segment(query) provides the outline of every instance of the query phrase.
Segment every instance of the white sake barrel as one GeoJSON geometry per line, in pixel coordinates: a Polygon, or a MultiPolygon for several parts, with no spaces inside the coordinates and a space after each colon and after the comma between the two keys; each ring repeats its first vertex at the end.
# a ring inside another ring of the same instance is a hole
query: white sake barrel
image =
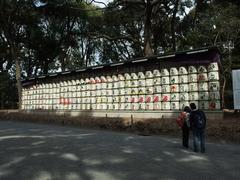
{"type": "Polygon", "coordinates": [[[167,76],[163,76],[165,77],[161,77],[161,82],[163,85],[170,84],[170,78],[167,76]]]}
{"type": "Polygon", "coordinates": [[[81,92],[77,92],[77,97],[81,97],[82,95],[81,96],[82,93],[81,92]]]}
{"type": "Polygon", "coordinates": [[[86,104],[81,104],[82,110],[86,110],[86,104]]]}
{"type": "Polygon", "coordinates": [[[148,110],[153,110],[153,103],[152,102],[150,103],[145,103],[145,109],[148,110]]]}
{"type": "Polygon", "coordinates": [[[161,94],[154,94],[153,97],[153,101],[154,103],[162,101],[161,100],[161,96],[162,98],[161,94]]]}
{"type": "Polygon", "coordinates": [[[179,93],[171,93],[170,97],[171,99],[171,101],[179,101],[179,93]]]}
{"type": "Polygon", "coordinates": [[[142,72],[138,72],[138,78],[141,79],[145,79],[145,74],[142,72]]]}
{"type": "Polygon", "coordinates": [[[131,110],[131,103],[125,103],[125,108],[123,109],[127,110],[131,110]]]}
{"type": "Polygon", "coordinates": [[[154,85],[153,92],[154,93],[161,93],[162,91],[162,87],[159,85],[155,86],[154,85]]]}
{"type": "Polygon", "coordinates": [[[220,95],[219,91],[215,91],[213,92],[209,92],[209,99],[212,100],[220,100],[220,95]]]}
{"type": "Polygon", "coordinates": [[[102,83],[107,83],[107,80],[105,76],[101,76],[100,78],[102,83]]]}
{"type": "Polygon", "coordinates": [[[131,87],[131,80],[125,80],[124,84],[125,83],[124,85],[126,89],[127,88],[131,87]]]}
{"type": "Polygon", "coordinates": [[[161,78],[159,77],[155,77],[153,81],[154,81],[154,86],[159,85],[161,85],[161,78]]]}
{"type": "Polygon", "coordinates": [[[81,104],[77,104],[77,109],[79,110],[83,109],[81,107],[81,104]]]}
{"type": "Polygon", "coordinates": [[[101,92],[101,96],[106,96],[107,92],[106,89],[102,89],[100,90],[101,92]]]}
{"type": "Polygon", "coordinates": [[[180,84],[179,87],[179,92],[188,92],[189,90],[189,85],[187,84],[180,84]]]}
{"type": "Polygon", "coordinates": [[[199,101],[198,104],[199,109],[200,109],[204,110],[209,109],[209,102],[207,101],[199,101]]]}
{"type": "Polygon", "coordinates": [[[97,110],[101,110],[101,104],[99,102],[97,105],[96,103],[96,108],[97,110]]]}
{"type": "Polygon", "coordinates": [[[180,93],[179,96],[179,100],[182,101],[188,101],[189,99],[189,94],[187,93],[180,93]]]}
{"type": "Polygon", "coordinates": [[[107,97],[106,96],[102,96],[101,99],[101,103],[105,103],[103,104],[107,103],[107,97]]]}
{"type": "Polygon", "coordinates": [[[219,70],[218,63],[216,62],[212,63],[211,62],[208,66],[208,71],[210,72],[214,71],[218,71],[219,70]]]}
{"type": "Polygon", "coordinates": [[[153,71],[153,75],[156,79],[156,77],[160,77],[161,75],[160,70],[156,69],[154,70],[153,71]]]}
{"type": "Polygon", "coordinates": [[[131,80],[131,77],[129,73],[125,73],[124,76],[125,80],[131,80]]]}
{"type": "Polygon", "coordinates": [[[118,96],[119,94],[119,89],[113,89],[113,94],[114,96],[118,96]]]}
{"type": "Polygon", "coordinates": [[[139,110],[139,104],[137,103],[132,103],[131,106],[131,110],[139,110]]]}
{"type": "Polygon", "coordinates": [[[198,72],[199,74],[203,73],[207,73],[207,70],[205,66],[199,66],[198,68],[198,72]]]}
{"type": "Polygon", "coordinates": [[[179,102],[172,102],[170,103],[171,109],[172,110],[179,110],[180,109],[180,105],[179,102]]]}
{"type": "Polygon", "coordinates": [[[170,92],[170,85],[162,85],[162,93],[166,93],[170,92]]]}
{"type": "Polygon", "coordinates": [[[101,89],[107,89],[107,83],[106,82],[102,82],[101,85],[101,89]]]}
{"type": "Polygon", "coordinates": [[[153,78],[149,78],[147,79],[146,80],[146,86],[153,86],[154,84],[154,79],[153,78]]]}
{"type": "Polygon", "coordinates": [[[206,82],[203,83],[203,82],[199,83],[198,84],[198,90],[201,91],[208,91],[208,83],[206,82]]]}
{"type": "Polygon", "coordinates": [[[119,101],[119,96],[113,96],[112,99],[113,103],[118,103],[119,101]]]}
{"type": "Polygon", "coordinates": [[[151,78],[152,80],[153,76],[153,73],[150,71],[146,71],[145,74],[145,78],[151,78]]]}
{"type": "Polygon", "coordinates": [[[91,103],[94,104],[97,102],[95,97],[91,97],[90,100],[91,98],[91,103]]]}
{"type": "Polygon", "coordinates": [[[131,88],[125,88],[124,91],[125,91],[125,95],[131,95],[131,88]]]}
{"type": "Polygon", "coordinates": [[[106,89],[106,95],[108,96],[112,96],[113,94],[113,90],[112,89],[108,89],[107,91],[106,89]]]}
{"type": "Polygon", "coordinates": [[[161,69],[161,76],[169,76],[169,72],[168,69],[161,69]]]}
{"type": "Polygon", "coordinates": [[[141,103],[143,102],[137,104],[139,104],[139,110],[145,110],[145,106],[146,108],[145,103],[141,103]]]}
{"type": "Polygon", "coordinates": [[[91,108],[91,104],[86,104],[86,110],[90,110],[91,108]]]}
{"type": "Polygon", "coordinates": [[[170,92],[174,93],[175,92],[179,92],[179,85],[177,84],[172,84],[170,87],[170,92]]]}
{"type": "Polygon", "coordinates": [[[92,104],[91,107],[94,111],[95,110],[97,109],[97,104],[92,104]]]}
{"type": "Polygon", "coordinates": [[[138,102],[141,103],[145,103],[145,100],[146,96],[144,95],[139,95],[138,98],[138,102]]]}
{"type": "Polygon", "coordinates": [[[153,95],[146,95],[145,102],[146,103],[152,103],[153,101],[153,95]]]}
{"type": "Polygon", "coordinates": [[[146,88],[144,87],[139,87],[138,90],[138,94],[141,95],[146,94],[146,88]]]}
{"type": "Polygon", "coordinates": [[[123,88],[118,89],[119,91],[119,95],[125,95],[125,89],[123,88]]]}
{"type": "Polygon", "coordinates": [[[189,84],[190,83],[199,81],[198,80],[198,75],[196,74],[189,74],[188,79],[189,84]]]}
{"type": "Polygon", "coordinates": [[[95,97],[96,95],[96,91],[92,90],[94,91],[90,91],[90,96],[95,97]]]}
{"type": "Polygon", "coordinates": [[[151,86],[152,87],[148,86],[150,87],[146,87],[146,94],[153,94],[154,88],[151,86]]]}
{"type": "Polygon", "coordinates": [[[138,84],[139,87],[145,87],[146,84],[146,80],[144,79],[139,79],[138,84]]]}
{"type": "Polygon", "coordinates": [[[209,71],[208,76],[209,81],[215,81],[219,80],[219,73],[217,72],[210,72],[209,71]]]}
{"type": "Polygon", "coordinates": [[[161,102],[154,102],[153,105],[153,109],[156,110],[161,110],[161,102]]]}
{"type": "Polygon", "coordinates": [[[179,71],[179,75],[187,75],[188,73],[186,68],[182,66],[181,68],[180,66],[178,73],[179,71]]]}
{"type": "Polygon", "coordinates": [[[118,81],[114,81],[113,84],[113,88],[117,89],[118,87],[119,89],[119,85],[118,81]]]}
{"type": "Polygon", "coordinates": [[[199,92],[199,100],[208,100],[209,98],[209,93],[207,92],[199,92]]]}
{"type": "Polygon", "coordinates": [[[89,97],[91,96],[91,91],[86,91],[86,96],[89,97]]]}
{"type": "Polygon", "coordinates": [[[162,102],[161,104],[162,110],[170,110],[171,106],[170,108],[170,102],[162,102]]]}
{"type": "Polygon", "coordinates": [[[209,82],[209,91],[219,91],[220,89],[220,83],[217,81],[215,81],[211,82],[213,81],[209,82]]]}
{"type": "Polygon", "coordinates": [[[125,110],[125,103],[120,103],[118,104],[119,110],[125,110]]]}
{"type": "MultiPolygon", "coordinates": [[[[72,103],[75,104],[76,102],[76,98],[72,98],[72,103]]],[[[52,103],[55,103],[55,99],[54,102],[52,103]]]]}
{"type": "Polygon", "coordinates": [[[107,103],[113,103],[113,97],[111,96],[107,96],[107,103]]]}
{"type": "Polygon", "coordinates": [[[101,97],[97,97],[96,100],[97,103],[101,103],[101,99],[102,101],[101,97]]]}
{"type": "Polygon", "coordinates": [[[107,108],[107,104],[106,103],[102,103],[101,106],[101,110],[106,110],[107,108]]]}
{"type": "Polygon", "coordinates": [[[170,76],[170,84],[174,84],[179,83],[179,77],[177,76],[170,76]]]}
{"type": "Polygon", "coordinates": [[[120,88],[124,88],[125,84],[125,81],[123,80],[119,81],[118,82],[118,87],[120,88]]]}
{"type": "Polygon", "coordinates": [[[107,85],[107,89],[112,89],[113,87],[113,82],[108,82],[107,85]]]}
{"type": "Polygon", "coordinates": [[[113,110],[113,104],[109,103],[111,104],[107,104],[107,110],[113,110]]]}
{"type": "Polygon", "coordinates": [[[118,74],[117,78],[118,76],[118,80],[123,81],[125,80],[125,78],[123,74],[118,74]]]}
{"type": "Polygon", "coordinates": [[[138,87],[138,83],[139,85],[138,80],[132,80],[131,83],[131,87],[138,87]]]}
{"type": "Polygon", "coordinates": [[[131,103],[137,103],[138,101],[138,96],[136,95],[132,96],[131,97],[131,103]]]}
{"type": "Polygon", "coordinates": [[[178,75],[178,71],[176,67],[172,67],[171,69],[170,67],[170,76],[177,76],[178,75]]]}
{"type": "Polygon", "coordinates": [[[189,100],[191,101],[195,101],[199,100],[199,96],[198,92],[190,92],[189,95],[189,100]]]}
{"type": "Polygon", "coordinates": [[[191,74],[196,74],[197,72],[197,71],[196,67],[192,66],[189,66],[188,69],[188,73],[191,74]]]}
{"type": "Polygon", "coordinates": [[[118,96],[119,101],[120,103],[124,103],[125,101],[125,96],[118,96]]]}
{"type": "Polygon", "coordinates": [[[162,99],[161,97],[162,101],[162,102],[166,102],[170,101],[170,94],[162,94],[162,99]]]}
{"type": "Polygon", "coordinates": [[[208,74],[206,73],[201,73],[199,74],[198,75],[198,82],[203,82],[208,81],[208,74]]]}
{"type": "Polygon", "coordinates": [[[217,110],[221,109],[221,106],[220,101],[210,101],[209,104],[209,109],[213,110],[217,110]]]}
{"type": "MultiPolygon", "coordinates": [[[[187,106],[189,106],[189,101],[180,101],[179,105],[179,109],[181,110],[185,110],[183,109],[187,106]]],[[[196,105],[197,107],[197,104],[196,105]]]]}
{"type": "Polygon", "coordinates": [[[138,80],[138,77],[136,73],[131,73],[131,79],[134,80],[138,80]]]}
{"type": "MultiPolygon", "coordinates": [[[[101,90],[99,89],[100,90],[96,90],[96,96],[101,96],[101,90]]],[[[82,91],[82,95],[83,97],[83,93],[82,91]]]]}
{"type": "Polygon", "coordinates": [[[189,83],[189,89],[190,93],[192,91],[198,91],[198,84],[196,83],[189,83]]]}
{"type": "Polygon", "coordinates": [[[127,95],[129,96],[125,96],[124,104],[125,103],[130,103],[131,101],[131,96],[127,95]]]}

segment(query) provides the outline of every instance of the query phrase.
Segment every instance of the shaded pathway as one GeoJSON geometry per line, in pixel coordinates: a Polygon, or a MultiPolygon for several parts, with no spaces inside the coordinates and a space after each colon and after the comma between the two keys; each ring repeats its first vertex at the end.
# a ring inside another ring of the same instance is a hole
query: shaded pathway
{"type": "Polygon", "coordinates": [[[240,179],[240,146],[229,144],[227,145],[207,143],[207,154],[198,154],[185,150],[181,148],[179,139],[170,138],[158,136],[140,136],[132,134],[127,134],[94,130],[90,130],[42,124],[25,123],[4,121],[0,121],[0,179],[23,180],[27,179],[32,180],[62,179],[71,180],[134,180],[179,179],[240,179]]]}

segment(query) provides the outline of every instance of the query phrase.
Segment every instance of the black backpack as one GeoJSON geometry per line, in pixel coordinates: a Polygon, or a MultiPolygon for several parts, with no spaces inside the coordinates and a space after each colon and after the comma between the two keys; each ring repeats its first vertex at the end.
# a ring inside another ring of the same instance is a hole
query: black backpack
{"type": "Polygon", "coordinates": [[[200,129],[204,128],[205,124],[205,119],[203,113],[204,112],[198,111],[197,110],[194,114],[194,124],[196,128],[200,129]]]}

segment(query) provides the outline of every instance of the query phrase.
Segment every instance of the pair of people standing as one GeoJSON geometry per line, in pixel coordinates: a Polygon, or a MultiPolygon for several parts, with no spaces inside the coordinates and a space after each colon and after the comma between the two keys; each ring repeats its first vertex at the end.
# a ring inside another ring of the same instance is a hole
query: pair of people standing
{"type": "Polygon", "coordinates": [[[205,113],[201,110],[197,109],[195,104],[193,103],[191,103],[190,105],[190,109],[187,105],[184,109],[177,120],[178,125],[182,128],[182,139],[183,147],[188,148],[189,146],[189,130],[191,129],[193,133],[193,147],[194,152],[199,152],[200,150],[203,154],[205,151],[205,136],[206,118],[205,113]]]}

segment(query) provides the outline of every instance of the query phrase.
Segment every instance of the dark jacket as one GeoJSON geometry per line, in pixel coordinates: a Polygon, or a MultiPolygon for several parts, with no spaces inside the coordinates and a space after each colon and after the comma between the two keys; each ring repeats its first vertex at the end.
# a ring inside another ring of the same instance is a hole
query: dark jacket
{"type": "Polygon", "coordinates": [[[206,118],[205,113],[201,110],[198,109],[196,110],[191,111],[189,119],[190,121],[190,127],[193,129],[197,129],[197,126],[195,118],[196,116],[194,115],[199,114],[202,116],[202,117],[204,121],[203,128],[204,130],[206,126],[206,118]]]}

